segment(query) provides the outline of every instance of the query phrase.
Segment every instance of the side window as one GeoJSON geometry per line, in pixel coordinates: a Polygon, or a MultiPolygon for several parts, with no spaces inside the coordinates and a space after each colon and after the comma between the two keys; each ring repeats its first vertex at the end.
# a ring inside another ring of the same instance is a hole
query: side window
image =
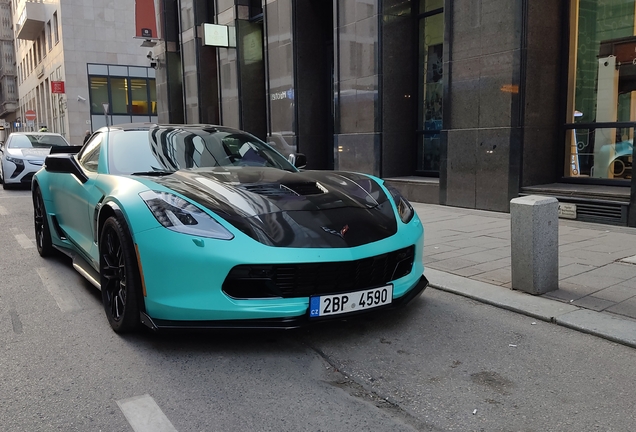
{"type": "Polygon", "coordinates": [[[81,166],[88,171],[97,172],[100,151],[103,138],[103,133],[96,133],[86,144],[78,155],[78,160],[81,166]]]}

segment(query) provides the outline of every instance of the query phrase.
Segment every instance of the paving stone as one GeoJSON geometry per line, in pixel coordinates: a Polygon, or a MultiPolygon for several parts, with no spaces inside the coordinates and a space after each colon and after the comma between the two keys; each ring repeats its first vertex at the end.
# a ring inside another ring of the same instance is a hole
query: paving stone
{"type": "MultiPolygon", "coordinates": [[[[464,257],[464,256],[473,254],[476,252],[481,252],[487,250],[482,248],[474,247],[467,247],[465,248],[459,248],[455,250],[446,252],[434,253],[428,253],[433,257],[434,257],[438,260],[443,260],[453,258],[464,257]]],[[[478,263],[480,261],[473,261],[478,263]]]]}
{"type": "Polygon", "coordinates": [[[451,259],[442,260],[429,264],[429,266],[439,270],[448,271],[453,271],[459,269],[476,265],[478,263],[460,258],[449,258],[451,259]]]}
{"type": "Polygon", "coordinates": [[[618,303],[606,309],[606,311],[633,318],[636,318],[636,296],[626,300],[618,303]]]}
{"type": "Polygon", "coordinates": [[[627,263],[632,264],[636,264],[636,255],[632,256],[626,257],[622,259],[621,260],[621,261],[627,263]]]}
{"type": "Polygon", "coordinates": [[[619,278],[611,276],[604,276],[592,275],[591,272],[588,272],[577,275],[568,278],[562,279],[562,282],[566,282],[571,284],[578,285],[585,287],[592,287],[597,291],[610,286],[618,284],[624,281],[624,279],[619,278]]]}
{"type": "Polygon", "coordinates": [[[592,296],[586,296],[572,302],[574,305],[597,311],[602,311],[607,308],[614,305],[614,302],[592,296]]]}
{"type": "Polygon", "coordinates": [[[599,291],[593,294],[595,295],[593,296],[618,303],[634,297],[636,297],[636,281],[627,281],[627,282],[608,287],[599,291]]]}
{"type": "Polygon", "coordinates": [[[451,273],[461,276],[466,277],[471,277],[485,272],[485,270],[481,270],[479,269],[475,266],[470,266],[472,267],[467,267],[459,269],[453,270],[452,269],[451,273]]]}
{"type": "Polygon", "coordinates": [[[473,277],[475,279],[487,282],[494,282],[500,285],[508,283],[511,283],[511,278],[512,280],[510,269],[506,268],[507,269],[498,269],[479,274],[473,277]]]}
{"type": "Polygon", "coordinates": [[[576,263],[572,263],[574,264],[561,265],[559,269],[559,278],[563,279],[580,274],[592,271],[593,270],[598,268],[594,266],[586,265],[576,263]]]}
{"type": "Polygon", "coordinates": [[[599,267],[590,271],[587,275],[592,276],[615,278],[626,280],[635,279],[636,283],[636,266],[635,266],[618,262],[620,263],[611,263],[605,266],[599,267]]]}
{"type": "Polygon", "coordinates": [[[511,262],[510,258],[509,257],[505,258],[502,258],[495,260],[479,264],[470,268],[474,268],[483,272],[500,269],[505,268],[510,268],[511,262]]]}

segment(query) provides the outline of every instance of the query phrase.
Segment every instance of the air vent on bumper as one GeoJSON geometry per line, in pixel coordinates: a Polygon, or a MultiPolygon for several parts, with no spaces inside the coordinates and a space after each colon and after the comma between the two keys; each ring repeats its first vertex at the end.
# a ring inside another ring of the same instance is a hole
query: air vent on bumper
{"type": "Polygon", "coordinates": [[[359,260],[340,262],[285,264],[261,265],[240,265],[233,268],[223,284],[223,290],[228,296],[238,299],[247,299],[281,297],[286,298],[303,297],[358,290],[382,285],[405,276],[412,271],[415,247],[411,246],[396,251],[359,260]]]}

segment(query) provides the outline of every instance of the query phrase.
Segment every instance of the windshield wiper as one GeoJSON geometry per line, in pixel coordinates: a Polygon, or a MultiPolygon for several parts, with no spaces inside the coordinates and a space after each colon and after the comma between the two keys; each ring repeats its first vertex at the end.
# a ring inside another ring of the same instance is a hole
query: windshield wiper
{"type": "Polygon", "coordinates": [[[129,175],[149,176],[162,176],[169,175],[174,173],[174,171],[173,171],[172,171],[152,170],[154,171],[136,172],[132,173],[129,175]]]}

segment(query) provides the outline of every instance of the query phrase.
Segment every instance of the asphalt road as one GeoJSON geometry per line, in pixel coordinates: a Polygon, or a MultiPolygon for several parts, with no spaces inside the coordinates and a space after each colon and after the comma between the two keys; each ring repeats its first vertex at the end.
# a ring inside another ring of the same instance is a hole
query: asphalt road
{"type": "Polygon", "coordinates": [[[402,311],[291,332],[235,332],[155,334],[148,332],[121,337],[112,332],[103,313],[99,292],[76,273],[66,259],[41,259],[34,248],[30,191],[0,191],[0,415],[0,431],[250,431],[629,431],[636,422],[636,350],[611,342],[432,289],[402,311]]]}

